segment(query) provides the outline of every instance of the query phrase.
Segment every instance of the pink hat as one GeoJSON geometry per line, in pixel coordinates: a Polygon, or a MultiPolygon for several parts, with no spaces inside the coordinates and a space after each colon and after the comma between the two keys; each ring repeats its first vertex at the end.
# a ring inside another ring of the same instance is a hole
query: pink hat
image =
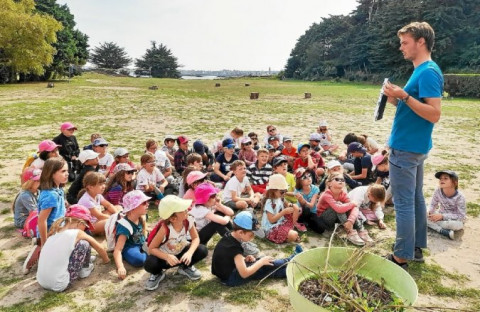
{"type": "Polygon", "coordinates": [[[197,186],[194,192],[195,196],[195,204],[204,204],[209,200],[212,195],[216,195],[219,191],[220,190],[214,187],[214,186],[207,182],[206,182],[197,186]]]}
{"type": "Polygon", "coordinates": [[[194,183],[194,182],[202,179],[206,177],[206,174],[201,172],[202,171],[193,171],[189,173],[186,180],[188,185],[190,185],[194,183]]]}
{"type": "Polygon", "coordinates": [[[136,171],[136,168],[132,167],[129,163],[120,163],[116,165],[113,170],[113,174],[115,174],[119,172],[120,171],[136,171]]]}
{"type": "Polygon", "coordinates": [[[60,129],[61,131],[69,129],[73,129],[77,130],[77,129],[74,125],[73,123],[69,122],[64,122],[63,124],[62,122],[60,129]]]}
{"type": "Polygon", "coordinates": [[[372,163],[375,167],[376,166],[382,162],[384,160],[385,156],[380,153],[375,155],[372,158],[372,163]]]}
{"type": "Polygon", "coordinates": [[[138,190],[134,190],[127,193],[123,198],[123,213],[126,213],[138,207],[143,203],[151,199],[151,197],[146,196],[142,191],[138,190]]]}
{"type": "Polygon", "coordinates": [[[251,139],[250,137],[246,137],[242,139],[241,144],[245,144],[253,141],[251,139]]]}
{"type": "Polygon", "coordinates": [[[38,181],[40,178],[42,170],[33,168],[29,168],[25,170],[22,175],[22,181],[25,182],[29,180],[38,181]]]}
{"type": "Polygon", "coordinates": [[[70,205],[65,215],[65,217],[71,217],[80,219],[86,221],[89,229],[92,231],[94,230],[94,227],[92,223],[92,217],[89,209],[84,206],[79,204],[70,205]]]}
{"type": "Polygon", "coordinates": [[[62,145],[57,145],[54,141],[50,140],[43,140],[38,146],[38,151],[39,153],[45,151],[51,152],[52,151],[61,146],[62,145]]]}

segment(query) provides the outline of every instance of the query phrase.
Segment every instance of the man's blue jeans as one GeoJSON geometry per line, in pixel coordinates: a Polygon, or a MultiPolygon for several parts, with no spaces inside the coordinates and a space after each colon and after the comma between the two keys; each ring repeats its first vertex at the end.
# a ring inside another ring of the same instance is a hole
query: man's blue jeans
{"type": "Polygon", "coordinates": [[[396,215],[396,239],[394,251],[394,255],[400,258],[410,260],[414,258],[414,247],[427,248],[427,215],[425,201],[423,194],[424,161],[428,155],[402,151],[391,148],[389,160],[390,165],[389,168],[390,173],[391,187],[396,215]]]}

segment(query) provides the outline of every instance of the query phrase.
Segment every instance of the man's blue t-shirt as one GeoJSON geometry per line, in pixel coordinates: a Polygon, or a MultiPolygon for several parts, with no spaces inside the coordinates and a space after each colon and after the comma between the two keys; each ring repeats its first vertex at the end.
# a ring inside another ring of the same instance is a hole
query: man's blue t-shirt
{"type": "Polygon", "coordinates": [[[65,216],[66,211],[65,204],[65,196],[64,192],[62,188],[54,188],[46,190],[41,190],[38,199],[38,206],[39,214],[43,210],[53,208],[47,219],[47,231],[49,230],[51,225],[58,219],[65,216]]]}
{"type": "MultiPolygon", "coordinates": [[[[399,99],[388,145],[392,148],[413,153],[427,154],[432,147],[432,133],[434,124],[419,116],[405,103],[399,99]]],[[[435,62],[431,61],[426,61],[418,66],[413,72],[404,89],[410,96],[424,103],[424,98],[441,98],[443,91],[443,76],[441,70],[435,62]]]]}

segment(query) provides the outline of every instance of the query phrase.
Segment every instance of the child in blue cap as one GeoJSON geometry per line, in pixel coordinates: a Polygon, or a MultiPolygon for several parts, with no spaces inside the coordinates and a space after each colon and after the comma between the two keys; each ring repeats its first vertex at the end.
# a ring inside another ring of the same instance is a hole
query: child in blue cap
{"type": "Polygon", "coordinates": [[[258,236],[264,236],[260,229],[260,224],[250,211],[242,211],[236,215],[233,221],[233,231],[227,234],[219,241],[214,250],[212,261],[212,273],[220,279],[222,283],[228,286],[239,286],[253,280],[258,280],[262,279],[268,275],[275,278],[286,278],[286,263],[292,259],[297,254],[303,251],[300,245],[295,245],[295,251],[290,257],[282,259],[274,259],[273,257],[267,256],[257,259],[251,255],[244,257],[243,254],[242,242],[247,242],[252,240],[256,234],[258,236]]]}

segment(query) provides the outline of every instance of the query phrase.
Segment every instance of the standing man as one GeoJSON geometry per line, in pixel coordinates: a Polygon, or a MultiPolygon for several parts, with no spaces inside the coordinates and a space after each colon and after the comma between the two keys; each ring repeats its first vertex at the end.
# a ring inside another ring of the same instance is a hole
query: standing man
{"type": "Polygon", "coordinates": [[[396,240],[393,254],[389,256],[390,260],[406,269],[408,260],[423,262],[422,248],[427,248],[427,219],[425,201],[423,194],[424,161],[429,151],[432,147],[432,131],[435,123],[439,121],[441,113],[441,99],[443,91],[443,75],[437,64],[431,60],[431,55],[435,36],[432,28],[427,22],[413,22],[399,30],[397,34],[400,40],[400,49],[405,59],[413,63],[414,71],[403,89],[398,86],[388,83],[385,88],[385,94],[389,97],[388,101],[397,107],[389,143],[390,149],[390,176],[396,214],[396,240]]]}

